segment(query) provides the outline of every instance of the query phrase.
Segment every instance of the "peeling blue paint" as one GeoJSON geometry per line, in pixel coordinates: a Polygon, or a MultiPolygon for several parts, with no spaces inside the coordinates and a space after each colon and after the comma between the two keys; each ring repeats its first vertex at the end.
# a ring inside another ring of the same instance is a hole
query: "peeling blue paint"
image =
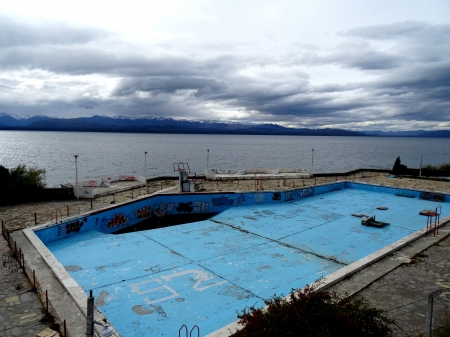
{"type": "Polygon", "coordinates": [[[449,202],[440,203],[418,199],[420,192],[408,190],[400,191],[415,194],[415,198],[398,197],[399,189],[351,183],[339,183],[308,189],[299,189],[286,192],[267,192],[230,194],[166,196],[138,201],[139,205],[131,204],[101,213],[90,214],[78,232],[69,234],[62,240],[48,234],[46,245],[70,274],[87,293],[91,288],[99,299],[101,310],[123,336],[175,336],[182,324],[199,326],[203,336],[237,320],[236,312],[248,306],[263,306],[263,299],[276,294],[287,295],[292,288],[300,288],[372,253],[426,226],[426,217],[419,215],[420,210],[442,206],[442,216],[450,214],[449,202]],[[180,202],[191,202],[192,212],[212,211],[219,207],[227,209],[209,220],[171,227],[112,236],[103,225],[93,225],[97,222],[91,219],[101,218],[98,223],[104,224],[116,214],[124,214],[130,222],[138,218],[131,213],[147,205],[159,210],[162,203],[166,212],[177,212],[176,208],[180,202]],[[377,219],[392,223],[387,228],[362,227],[361,220],[351,214],[376,215],[377,219]],[[214,205],[211,198],[223,198],[234,201],[232,207],[214,205]],[[379,210],[377,206],[387,206],[387,210],[379,210]],[[196,202],[208,202],[208,208],[201,204],[196,202]]]}

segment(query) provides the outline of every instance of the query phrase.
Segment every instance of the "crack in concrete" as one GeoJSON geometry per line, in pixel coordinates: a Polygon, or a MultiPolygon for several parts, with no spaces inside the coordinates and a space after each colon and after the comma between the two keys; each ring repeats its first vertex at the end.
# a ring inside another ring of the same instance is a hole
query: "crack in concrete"
{"type": "MultiPolygon", "coordinates": [[[[303,250],[299,248],[289,244],[281,242],[277,240],[266,237],[256,233],[250,232],[249,231],[233,225],[215,220],[211,219],[211,221],[221,224],[224,224],[232,228],[247,234],[251,234],[270,241],[284,246],[288,248],[296,250],[306,254],[310,254],[325,260],[331,261],[338,264],[343,266],[347,266],[348,264],[340,261],[333,257],[324,256],[320,254],[314,252],[308,251],[303,250]]],[[[321,226],[325,224],[325,223],[321,225],[319,226],[321,226]]]]}

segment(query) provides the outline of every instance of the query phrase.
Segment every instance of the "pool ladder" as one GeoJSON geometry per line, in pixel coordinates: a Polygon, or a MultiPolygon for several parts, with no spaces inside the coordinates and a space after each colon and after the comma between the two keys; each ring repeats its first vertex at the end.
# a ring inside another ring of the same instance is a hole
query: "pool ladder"
{"type": "Polygon", "coordinates": [[[438,231],[440,219],[441,210],[442,206],[438,206],[437,208],[436,206],[435,212],[431,212],[427,214],[427,227],[426,232],[429,233],[433,232],[434,236],[438,235],[438,231]]]}
{"type": "MultiPolygon", "coordinates": [[[[198,326],[197,325],[193,325],[195,326],[190,330],[189,335],[189,337],[193,337],[193,332],[196,328],[197,332],[197,337],[200,337],[200,330],[198,326]]],[[[188,328],[184,323],[179,330],[179,337],[181,337],[182,330],[186,331],[185,332],[185,336],[188,337],[188,328]]]]}

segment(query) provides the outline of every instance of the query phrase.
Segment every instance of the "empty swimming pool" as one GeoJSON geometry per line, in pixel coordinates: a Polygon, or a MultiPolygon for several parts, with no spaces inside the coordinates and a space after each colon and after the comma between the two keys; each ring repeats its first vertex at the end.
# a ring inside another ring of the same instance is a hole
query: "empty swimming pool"
{"type": "MultiPolygon", "coordinates": [[[[425,227],[427,219],[418,212],[442,206],[442,216],[450,214],[448,195],[443,202],[420,200],[418,192],[408,191],[410,198],[395,190],[347,183],[344,188],[321,194],[310,193],[307,197],[282,202],[241,204],[230,208],[208,220],[184,225],[117,235],[88,230],[63,239],[45,243],[48,248],[85,292],[94,291],[99,309],[105,314],[122,336],[176,336],[182,324],[200,327],[201,336],[209,335],[237,319],[237,312],[248,306],[263,306],[263,300],[273,295],[288,294],[292,288],[298,288],[339,270],[425,227]],[[361,225],[361,219],[351,214],[364,214],[391,224],[383,228],[375,228],[361,225]],[[383,205],[388,209],[377,209],[383,205]]],[[[279,196],[274,192],[274,201],[279,196]]]]}

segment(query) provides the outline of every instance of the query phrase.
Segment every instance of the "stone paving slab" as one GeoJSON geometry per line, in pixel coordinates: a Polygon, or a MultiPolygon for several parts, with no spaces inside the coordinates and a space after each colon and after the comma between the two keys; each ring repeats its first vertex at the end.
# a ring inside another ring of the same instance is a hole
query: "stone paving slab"
{"type": "Polygon", "coordinates": [[[439,236],[429,235],[405,247],[399,251],[352,276],[344,281],[329,289],[344,294],[360,296],[368,300],[370,304],[379,309],[385,310],[390,317],[396,320],[395,332],[394,336],[403,337],[418,336],[425,331],[425,327],[427,311],[427,295],[438,289],[444,289],[443,293],[435,299],[433,327],[441,326],[449,322],[450,296],[450,226],[448,225],[439,230],[439,236]]]}
{"type": "MultiPolygon", "coordinates": [[[[12,268],[7,270],[2,262],[0,266],[0,336],[33,336],[48,327],[40,321],[45,317],[42,304],[36,293],[32,290],[32,286],[19,266],[17,261],[13,258],[7,262],[15,261],[17,265],[12,268]]],[[[5,239],[0,235],[0,253],[11,254],[10,250],[5,239]]]]}

